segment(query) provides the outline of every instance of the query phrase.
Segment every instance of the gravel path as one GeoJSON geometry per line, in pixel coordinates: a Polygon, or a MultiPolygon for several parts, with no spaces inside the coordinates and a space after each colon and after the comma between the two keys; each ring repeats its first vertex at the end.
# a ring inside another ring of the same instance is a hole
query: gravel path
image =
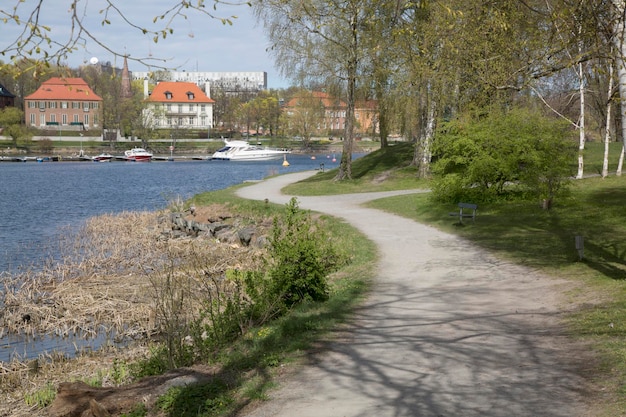
{"type": "MultiPolygon", "coordinates": [[[[414,191],[402,191],[318,197],[298,197],[300,207],[344,218],[376,243],[382,255],[372,293],[359,309],[340,339],[330,344],[329,350],[312,357],[310,363],[270,394],[270,399],[244,415],[248,417],[337,417],[341,416],[498,417],[529,416],[568,417],[589,415],[584,403],[586,380],[580,375],[585,361],[575,353],[577,347],[560,333],[559,321],[564,307],[558,297],[565,283],[543,277],[531,270],[498,260],[459,238],[401,217],[360,206],[365,201],[414,191]]],[[[314,172],[301,172],[277,177],[240,189],[238,196],[286,204],[290,198],[279,193],[282,186],[309,176],[314,172]]]]}

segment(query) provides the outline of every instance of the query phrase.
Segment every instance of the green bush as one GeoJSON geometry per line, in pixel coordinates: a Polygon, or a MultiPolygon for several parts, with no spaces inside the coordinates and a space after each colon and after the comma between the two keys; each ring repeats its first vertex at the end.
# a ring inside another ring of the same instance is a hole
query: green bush
{"type": "Polygon", "coordinates": [[[571,138],[571,132],[566,125],[559,121],[542,115],[538,112],[526,109],[516,109],[506,112],[494,111],[482,116],[466,115],[443,125],[437,135],[433,148],[434,162],[432,166],[433,176],[433,197],[439,202],[458,202],[462,200],[483,201],[495,201],[523,195],[538,199],[550,199],[566,188],[571,172],[571,161],[575,159],[576,150],[575,143],[571,138]]]}
{"type": "Polygon", "coordinates": [[[280,220],[275,217],[270,243],[270,254],[268,275],[269,279],[267,291],[270,299],[280,300],[280,309],[287,309],[305,300],[324,301],[328,299],[328,290],[327,275],[336,269],[340,261],[339,255],[327,233],[321,228],[316,227],[311,218],[310,214],[299,209],[297,199],[293,198],[287,205],[286,215],[280,220]]]}

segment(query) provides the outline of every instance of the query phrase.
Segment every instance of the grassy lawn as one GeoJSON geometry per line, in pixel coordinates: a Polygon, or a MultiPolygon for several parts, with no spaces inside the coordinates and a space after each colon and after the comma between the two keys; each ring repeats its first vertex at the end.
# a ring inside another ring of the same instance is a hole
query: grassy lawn
{"type": "MultiPolygon", "coordinates": [[[[470,218],[460,225],[458,219],[447,214],[457,210],[456,205],[444,205],[432,201],[427,194],[400,196],[371,202],[369,206],[401,215],[463,237],[503,258],[572,282],[572,288],[566,296],[579,307],[567,318],[569,335],[589,342],[598,355],[599,366],[593,380],[596,385],[605,395],[603,402],[605,416],[626,415],[626,310],[626,175],[620,177],[610,176],[606,180],[596,176],[573,182],[569,195],[556,199],[550,211],[542,210],[538,202],[511,202],[479,206],[477,221],[473,224],[470,218]],[[584,240],[584,255],[581,261],[575,245],[575,236],[582,236],[584,240]]],[[[312,195],[414,188],[428,188],[428,183],[415,178],[415,169],[408,166],[412,155],[411,144],[399,144],[379,154],[372,154],[353,162],[354,181],[337,183],[332,181],[336,171],[316,175],[303,182],[289,186],[287,191],[297,195],[312,195]],[[385,177],[382,185],[376,180],[385,177]]],[[[589,143],[585,152],[585,174],[591,175],[600,173],[602,168],[603,144],[589,143]]],[[[611,143],[609,169],[614,172],[622,143],[611,143]]]]}

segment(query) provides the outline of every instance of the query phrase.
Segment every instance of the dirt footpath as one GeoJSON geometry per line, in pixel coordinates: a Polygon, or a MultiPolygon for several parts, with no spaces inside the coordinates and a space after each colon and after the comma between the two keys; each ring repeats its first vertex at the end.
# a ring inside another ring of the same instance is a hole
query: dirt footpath
{"type": "MultiPolygon", "coordinates": [[[[342,337],[325,352],[312,358],[308,365],[270,394],[270,400],[244,415],[248,417],[321,417],[357,416],[482,417],[567,417],[591,415],[584,403],[587,382],[581,375],[586,361],[576,351],[578,347],[561,334],[560,320],[566,306],[559,297],[565,283],[544,277],[528,269],[500,261],[456,237],[404,218],[363,207],[359,203],[405,191],[322,197],[298,197],[299,206],[344,218],[376,243],[382,255],[372,293],[359,310],[342,337]]],[[[313,174],[304,172],[277,177],[240,189],[238,196],[286,204],[290,198],[279,193],[282,186],[313,174]]]]}

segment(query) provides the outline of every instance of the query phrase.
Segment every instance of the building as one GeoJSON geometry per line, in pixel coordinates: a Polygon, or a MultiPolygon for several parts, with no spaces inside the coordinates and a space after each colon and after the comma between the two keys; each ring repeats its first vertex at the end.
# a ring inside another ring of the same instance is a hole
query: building
{"type": "Polygon", "coordinates": [[[214,101],[207,96],[196,84],[187,82],[159,82],[149,95],[147,78],[144,82],[144,94],[149,105],[144,114],[147,121],[154,128],[208,129],[213,127],[213,107],[214,101]]]}
{"type": "Polygon", "coordinates": [[[45,82],[32,94],[24,98],[25,104],[25,117],[26,125],[39,128],[44,128],[52,126],[62,126],[66,129],[71,128],[78,130],[87,130],[91,128],[99,128],[102,120],[102,98],[95,94],[82,78],[64,78],[54,77],[45,82]]]}
{"type": "MultiPolygon", "coordinates": [[[[328,134],[341,134],[345,127],[347,110],[347,106],[345,102],[326,93],[314,91],[310,94],[313,99],[317,99],[324,109],[324,122],[317,128],[328,134]]],[[[378,132],[378,115],[376,101],[362,101],[355,103],[355,130],[357,135],[374,134],[378,132]]],[[[295,97],[286,103],[283,109],[288,114],[294,111],[299,104],[301,98],[295,97]]]]}
{"type": "Polygon", "coordinates": [[[201,72],[171,71],[137,72],[133,71],[132,76],[133,80],[141,80],[148,79],[154,82],[172,81],[173,82],[188,82],[193,83],[204,90],[207,96],[211,97],[210,89],[214,88],[219,89],[228,93],[251,92],[257,92],[267,89],[267,72],[201,72]]]}
{"type": "Polygon", "coordinates": [[[10,92],[1,84],[0,85],[0,109],[2,109],[6,107],[13,107],[15,102],[14,99],[15,99],[15,95],[14,95],[10,92]]]}

